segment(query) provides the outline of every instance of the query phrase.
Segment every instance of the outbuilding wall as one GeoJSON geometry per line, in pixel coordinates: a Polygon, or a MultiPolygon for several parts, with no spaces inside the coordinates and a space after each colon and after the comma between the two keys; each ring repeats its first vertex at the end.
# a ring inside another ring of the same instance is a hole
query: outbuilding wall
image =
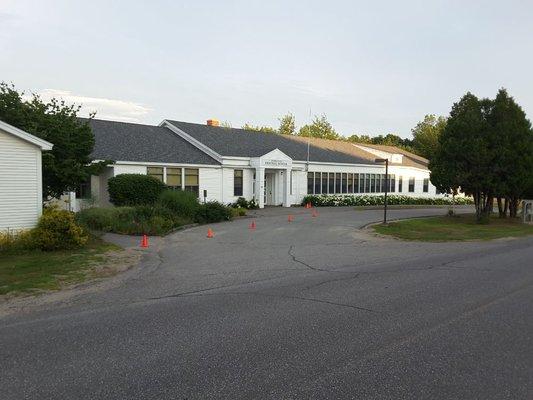
{"type": "Polygon", "coordinates": [[[41,149],[34,145],[5,132],[0,129],[0,231],[11,229],[16,230],[33,228],[42,212],[42,183],[41,160],[41,149]]]}

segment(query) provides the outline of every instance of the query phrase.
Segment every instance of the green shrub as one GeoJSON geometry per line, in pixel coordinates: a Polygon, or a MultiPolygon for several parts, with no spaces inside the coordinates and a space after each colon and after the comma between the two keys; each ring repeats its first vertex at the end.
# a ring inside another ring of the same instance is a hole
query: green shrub
{"type": "MultiPolygon", "coordinates": [[[[302,201],[302,205],[310,203],[314,206],[375,206],[384,204],[384,195],[306,195],[302,201]]],[[[451,205],[453,201],[451,197],[414,197],[402,195],[388,195],[387,200],[388,205],[451,205]]],[[[455,204],[460,205],[473,204],[472,198],[456,197],[455,204]]]]}
{"type": "Polygon", "coordinates": [[[232,219],[232,213],[231,208],[224,205],[216,201],[212,201],[200,205],[196,213],[195,221],[199,223],[210,223],[224,221],[232,219]]]}
{"type": "Polygon", "coordinates": [[[76,223],[75,217],[73,213],[68,211],[55,208],[46,208],[37,225],[31,232],[31,246],[42,250],[47,251],[78,248],[84,245],[88,241],[88,236],[84,229],[76,223]]]}
{"type": "Polygon", "coordinates": [[[114,205],[119,206],[152,205],[158,200],[162,192],[166,189],[166,185],[157,179],[151,176],[138,174],[121,174],[108,179],[108,191],[110,196],[110,200],[114,205]]]}
{"type": "Polygon", "coordinates": [[[16,252],[25,250],[36,247],[33,244],[32,230],[24,230],[22,231],[14,231],[0,232],[0,253],[16,252]]]}
{"type": "Polygon", "coordinates": [[[232,217],[246,216],[246,209],[241,207],[235,207],[237,208],[232,207],[230,208],[232,215],[232,217]]]}
{"type": "Polygon", "coordinates": [[[197,197],[193,192],[176,190],[165,190],[161,195],[158,203],[159,205],[168,209],[182,217],[193,219],[195,215],[199,205],[197,197]]]}
{"type": "Polygon", "coordinates": [[[193,219],[182,217],[165,207],[157,206],[137,206],[135,207],[91,208],[80,211],[77,215],[78,221],[89,229],[107,232],[111,232],[123,234],[136,234],[163,235],[178,227],[191,223],[193,219]]]}

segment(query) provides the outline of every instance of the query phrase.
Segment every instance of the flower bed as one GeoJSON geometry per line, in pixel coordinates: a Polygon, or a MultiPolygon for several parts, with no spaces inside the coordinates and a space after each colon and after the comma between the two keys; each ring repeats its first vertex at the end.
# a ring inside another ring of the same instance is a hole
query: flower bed
{"type": "MultiPolygon", "coordinates": [[[[306,195],[302,201],[302,205],[309,203],[316,207],[327,206],[375,206],[384,204],[384,195],[306,195]]],[[[387,195],[387,205],[452,205],[454,200],[450,197],[415,197],[400,195],[387,195]]],[[[472,198],[455,197],[455,205],[462,205],[473,204],[472,198]]]]}

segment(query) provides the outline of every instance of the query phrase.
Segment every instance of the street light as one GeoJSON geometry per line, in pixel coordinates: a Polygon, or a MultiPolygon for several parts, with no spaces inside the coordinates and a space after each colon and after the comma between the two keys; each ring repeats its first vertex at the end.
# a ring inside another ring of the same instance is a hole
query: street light
{"type": "Polygon", "coordinates": [[[389,160],[384,158],[377,158],[376,160],[375,158],[375,163],[385,163],[385,185],[384,206],[384,215],[383,224],[387,224],[387,198],[389,186],[388,166],[389,160]]]}

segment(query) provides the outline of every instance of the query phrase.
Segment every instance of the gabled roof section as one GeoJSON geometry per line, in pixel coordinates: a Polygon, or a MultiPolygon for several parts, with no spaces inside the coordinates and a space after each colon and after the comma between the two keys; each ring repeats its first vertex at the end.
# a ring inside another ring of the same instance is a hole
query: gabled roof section
{"type": "Polygon", "coordinates": [[[399,147],[384,145],[380,145],[361,143],[360,145],[364,147],[374,148],[374,149],[383,151],[391,153],[402,154],[404,157],[404,161],[406,157],[409,161],[402,163],[405,165],[413,166],[421,168],[427,168],[429,164],[429,160],[423,157],[403,149],[399,147]]]}
{"type": "Polygon", "coordinates": [[[36,136],[30,134],[24,131],[2,121],[0,121],[0,129],[3,131],[21,139],[38,147],[42,150],[50,150],[53,148],[53,144],[42,139],[36,136]]]}
{"type": "Polygon", "coordinates": [[[89,123],[95,138],[95,146],[91,158],[98,160],[107,160],[120,161],[188,164],[219,165],[219,162],[167,128],[158,126],[92,119],[89,123]]]}
{"type": "MultiPolygon", "coordinates": [[[[307,161],[307,139],[293,136],[244,130],[240,129],[211,126],[170,120],[166,121],[223,157],[259,157],[277,148],[292,159],[298,161],[307,161]]],[[[309,154],[309,161],[331,163],[362,164],[368,164],[371,157],[363,151],[358,154],[339,151],[333,148],[325,148],[311,144],[309,154]],[[364,152],[367,157],[361,157],[364,152]]]]}

